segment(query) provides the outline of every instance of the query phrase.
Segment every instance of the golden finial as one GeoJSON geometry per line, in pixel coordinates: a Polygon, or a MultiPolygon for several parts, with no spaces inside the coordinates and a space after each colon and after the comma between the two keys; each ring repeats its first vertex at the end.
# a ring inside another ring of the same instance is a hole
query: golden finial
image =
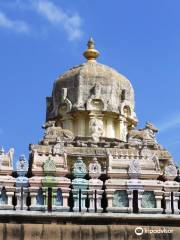
{"type": "Polygon", "coordinates": [[[100,54],[99,51],[97,51],[94,47],[94,40],[91,38],[93,37],[91,37],[88,42],[87,47],[88,45],[88,49],[83,53],[84,57],[88,60],[96,60],[96,59],[99,55],[100,54]]]}

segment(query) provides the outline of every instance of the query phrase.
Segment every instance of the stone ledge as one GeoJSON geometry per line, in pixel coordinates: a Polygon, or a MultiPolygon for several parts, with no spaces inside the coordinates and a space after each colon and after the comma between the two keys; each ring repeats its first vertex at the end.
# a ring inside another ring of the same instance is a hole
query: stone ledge
{"type": "Polygon", "coordinates": [[[52,223],[65,224],[70,223],[87,225],[88,224],[94,225],[105,224],[126,224],[133,225],[134,223],[144,225],[157,225],[164,226],[168,225],[173,226],[180,226],[180,215],[166,214],[135,214],[113,213],[93,213],[61,212],[47,212],[27,211],[19,210],[15,211],[3,210],[0,213],[0,222],[3,223],[13,222],[20,223],[52,223]]]}

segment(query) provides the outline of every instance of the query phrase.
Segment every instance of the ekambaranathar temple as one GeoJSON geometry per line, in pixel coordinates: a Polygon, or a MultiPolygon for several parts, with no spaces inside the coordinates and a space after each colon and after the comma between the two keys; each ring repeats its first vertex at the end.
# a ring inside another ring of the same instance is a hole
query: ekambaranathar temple
{"type": "MultiPolygon", "coordinates": [[[[130,239],[140,238],[142,228],[135,234],[132,226],[137,226],[145,224],[146,227],[159,226],[173,226],[179,222],[180,202],[180,180],[179,171],[169,152],[157,142],[156,135],[158,129],[148,121],[143,129],[136,129],[138,121],[135,111],[134,90],[129,80],[114,69],[100,63],[96,60],[100,53],[95,48],[92,37],[88,42],[88,48],[83,54],[86,59],[85,63],[75,66],[57,78],[53,85],[52,96],[46,98],[46,121],[44,125],[44,136],[38,143],[29,145],[29,162],[23,154],[17,162],[15,171],[13,168],[13,148],[6,153],[3,148],[0,152],[0,222],[7,224],[13,222],[16,230],[19,234],[23,232],[24,239],[130,239]],[[127,230],[129,225],[131,230],[127,230]]],[[[5,239],[11,239],[6,236],[13,233],[4,230],[4,225],[0,224],[5,239]]]]}

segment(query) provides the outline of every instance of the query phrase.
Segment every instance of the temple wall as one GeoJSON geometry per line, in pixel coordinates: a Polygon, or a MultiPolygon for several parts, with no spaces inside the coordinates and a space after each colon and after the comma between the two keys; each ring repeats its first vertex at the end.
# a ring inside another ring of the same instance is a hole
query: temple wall
{"type": "MultiPolygon", "coordinates": [[[[18,239],[25,240],[43,240],[47,239],[58,240],[114,240],[122,240],[143,239],[156,240],[164,239],[169,240],[180,239],[180,228],[176,227],[169,227],[173,232],[173,234],[169,233],[149,233],[138,236],[135,233],[135,229],[138,225],[107,225],[109,226],[103,225],[79,225],[69,224],[65,225],[51,224],[23,224],[7,223],[5,224],[0,224],[0,240],[20,240],[18,239]]],[[[145,228],[149,230],[156,229],[160,229],[164,230],[162,226],[150,227],[149,226],[145,228]]],[[[168,226],[165,227],[168,228],[168,226]]]]}
{"type": "Polygon", "coordinates": [[[130,214],[132,215],[124,214],[102,214],[80,213],[60,213],[62,214],[54,213],[45,213],[29,212],[25,214],[19,211],[0,212],[0,240],[49,240],[47,239],[56,240],[132,240],[136,239],[140,240],[144,239],[151,240],[180,240],[180,216],[160,215],[157,217],[147,214],[142,215],[130,214]],[[141,234],[137,236],[136,232],[141,234]]]}

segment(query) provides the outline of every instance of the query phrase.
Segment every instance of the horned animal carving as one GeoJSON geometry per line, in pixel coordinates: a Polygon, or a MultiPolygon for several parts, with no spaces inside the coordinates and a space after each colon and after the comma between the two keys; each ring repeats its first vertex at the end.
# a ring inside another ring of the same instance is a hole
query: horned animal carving
{"type": "Polygon", "coordinates": [[[43,125],[44,130],[45,128],[44,140],[46,141],[55,139],[59,138],[63,140],[68,140],[66,139],[72,140],[74,137],[73,133],[69,130],[67,129],[63,129],[59,126],[55,126],[55,121],[49,121],[43,125]]]}
{"type": "Polygon", "coordinates": [[[141,129],[136,129],[138,130],[134,129],[129,131],[128,136],[128,140],[137,139],[144,141],[144,140],[147,141],[145,140],[149,141],[148,140],[152,141],[156,143],[157,142],[155,137],[155,133],[158,131],[152,124],[147,122],[145,128],[141,129]]]}

